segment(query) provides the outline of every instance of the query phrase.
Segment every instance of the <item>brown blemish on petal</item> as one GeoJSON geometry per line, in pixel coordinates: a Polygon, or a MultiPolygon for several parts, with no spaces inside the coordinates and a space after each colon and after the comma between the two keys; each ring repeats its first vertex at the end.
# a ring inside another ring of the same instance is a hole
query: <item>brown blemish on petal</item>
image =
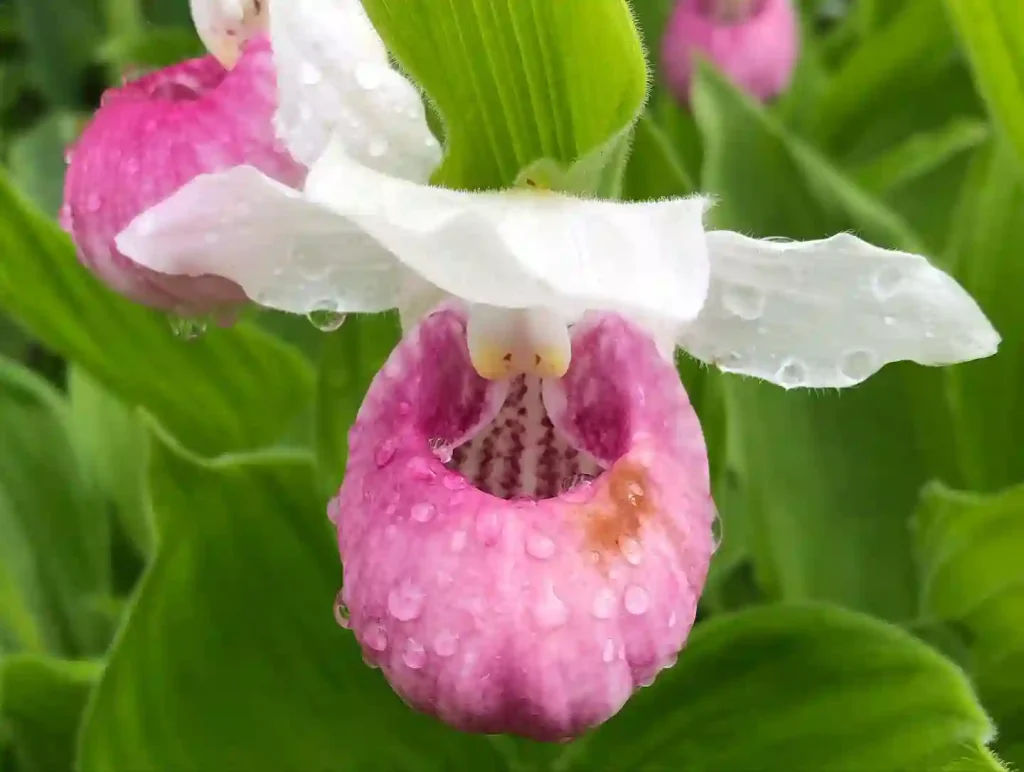
{"type": "Polygon", "coordinates": [[[620,458],[607,473],[607,493],[599,496],[583,509],[586,547],[596,562],[608,560],[622,554],[622,543],[628,539],[637,540],[643,523],[656,514],[650,477],[645,468],[635,461],[620,458]]]}

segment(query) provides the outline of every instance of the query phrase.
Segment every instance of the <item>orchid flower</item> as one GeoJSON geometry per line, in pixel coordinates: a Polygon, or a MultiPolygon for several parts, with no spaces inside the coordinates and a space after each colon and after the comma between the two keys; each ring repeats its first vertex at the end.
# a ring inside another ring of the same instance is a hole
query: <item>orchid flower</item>
{"type": "MultiPolygon", "coordinates": [[[[466,731],[511,732],[546,741],[571,737],[605,720],[674,660],[688,637],[715,544],[707,459],[701,429],[672,362],[676,346],[728,370],[791,386],[852,386],[894,359],[940,364],[991,355],[999,339],[973,300],[950,278],[919,256],[880,249],[849,235],[802,243],[758,240],[702,227],[707,201],[699,197],[629,204],[527,189],[481,192],[448,190],[428,184],[443,151],[428,127],[419,92],[396,70],[358,0],[273,0],[266,9],[279,89],[278,133],[291,154],[311,168],[300,191],[249,165],[198,176],[133,219],[115,240],[121,253],[148,270],[182,277],[220,276],[240,286],[256,303],[294,313],[401,311],[405,336],[374,379],[351,432],[345,482],[330,506],[345,573],[337,616],[406,702],[466,731]]],[[[209,19],[232,0],[206,0],[209,19]]]]}
{"type": "Polygon", "coordinates": [[[94,117],[69,152],[60,224],[72,235],[81,261],[113,289],[140,303],[187,316],[212,312],[229,316],[233,308],[248,301],[240,287],[219,275],[188,277],[158,273],[142,267],[117,250],[113,239],[136,215],[169,196],[197,175],[247,164],[290,186],[302,183],[306,169],[292,159],[276,139],[272,123],[277,101],[270,42],[259,36],[258,17],[249,12],[242,27],[243,12],[239,1],[237,26],[224,14],[211,18],[209,6],[199,1],[194,3],[202,35],[218,53],[164,68],[106,92],[94,117]]]}
{"type": "Polygon", "coordinates": [[[783,92],[792,80],[799,52],[799,21],[792,0],[677,0],[661,42],[661,60],[666,80],[681,102],[688,102],[697,56],[705,57],[745,91],[761,101],[767,101],[783,92]]]}

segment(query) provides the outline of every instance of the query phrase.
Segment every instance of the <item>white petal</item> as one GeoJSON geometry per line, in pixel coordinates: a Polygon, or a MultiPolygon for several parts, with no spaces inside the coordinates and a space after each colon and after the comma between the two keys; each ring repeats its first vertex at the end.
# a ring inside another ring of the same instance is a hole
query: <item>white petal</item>
{"type": "Polygon", "coordinates": [[[250,298],[263,305],[295,313],[319,311],[350,312],[378,311],[392,308],[401,301],[410,273],[378,244],[350,222],[327,209],[303,199],[299,193],[267,177],[251,167],[237,167],[225,172],[197,177],[172,196],[136,217],[116,238],[119,250],[134,261],[161,273],[196,275],[211,274],[225,277],[238,283],[250,298]]]}
{"type": "Polygon", "coordinates": [[[1000,338],[977,305],[959,284],[920,256],[876,247],[845,233],[821,241],[791,242],[752,239],[729,231],[710,232],[711,286],[706,305],[694,324],[688,325],[678,343],[693,355],[727,371],[751,375],[788,387],[842,387],[860,383],[888,362],[910,360],[927,365],[941,365],[989,356],[995,352],[1000,338]]]}
{"type": "Polygon", "coordinates": [[[226,67],[233,67],[241,55],[242,45],[246,40],[264,29],[266,25],[265,3],[255,0],[189,0],[194,24],[201,39],[208,50],[226,67]]]}
{"type": "Polygon", "coordinates": [[[699,198],[632,204],[574,198],[554,193],[521,190],[475,193],[413,184],[377,173],[345,155],[334,142],[312,170],[306,184],[306,195],[355,221],[410,268],[441,289],[468,302],[507,308],[547,307],[571,316],[587,309],[615,310],[683,322],[695,319],[705,298],[708,281],[707,247],[702,220],[706,202],[699,198]]]}
{"type": "Polygon", "coordinates": [[[392,67],[385,47],[358,0],[273,0],[270,16],[270,33],[278,79],[279,105],[276,121],[278,133],[294,157],[309,166],[320,156],[332,134],[340,138],[349,154],[375,169],[407,179],[425,182],[440,162],[441,150],[426,122],[424,106],[416,88],[392,67]]]}

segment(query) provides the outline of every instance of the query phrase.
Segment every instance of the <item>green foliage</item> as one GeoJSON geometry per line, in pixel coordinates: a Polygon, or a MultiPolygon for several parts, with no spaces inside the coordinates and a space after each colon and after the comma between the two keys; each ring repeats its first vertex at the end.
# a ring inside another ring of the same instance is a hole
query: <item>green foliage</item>
{"type": "Polygon", "coordinates": [[[647,73],[641,45],[626,0],[486,0],[453,0],[439,13],[436,0],[365,0],[364,5],[398,62],[421,84],[445,121],[446,158],[435,176],[439,183],[472,189],[506,186],[514,181],[521,169],[542,158],[567,166],[585,155],[622,141],[642,107],[647,85],[647,73]]]}
{"type": "Polygon", "coordinates": [[[403,706],[330,613],[342,577],[325,505],[344,475],[348,432],[370,383],[401,334],[394,315],[354,317],[328,335],[299,318],[267,313],[188,341],[174,337],[164,316],[116,297],[77,263],[73,246],[54,221],[61,200],[64,151],[107,88],[128,73],[202,53],[184,0],[0,0],[0,771],[13,772],[232,769],[759,770],[984,772],[1024,766],[1024,459],[1024,259],[1024,6],[1017,0],[800,0],[802,54],[791,89],[774,103],[758,105],[707,63],[700,67],[689,104],[675,100],[657,66],[670,0],[363,0],[394,58],[422,89],[445,131],[445,159],[433,182],[457,188],[501,189],[531,174],[573,193],[645,200],[702,193],[716,197],[708,225],[761,236],[811,239],[847,230],[885,246],[923,252],[953,273],[978,301],[1004,338],[997,357],[943,370],[891,366],[862,386],[841,392],[787,392],[680,360],[680,371],[704,427],[724,534],[694,631],[677,664],[600,729],[564,747],[460,734],[403,706]]]}

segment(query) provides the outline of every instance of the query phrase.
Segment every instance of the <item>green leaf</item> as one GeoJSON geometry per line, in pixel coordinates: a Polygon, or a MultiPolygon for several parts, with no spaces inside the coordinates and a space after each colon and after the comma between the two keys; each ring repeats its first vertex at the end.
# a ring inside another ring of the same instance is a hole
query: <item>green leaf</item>
{"type": "Polygon", "coordinates": [[[950,390],[954,408],[957,446],[967,486],[982,490],[996,490],[1024,479],[1024,445],[1020,440],[1020,427],[1024,425],[1024,393],[1020,387],[1024,376],[1024,313],[1020,300],[1020,289],[1024,284],[1024,262],[1019,258],[1024,239],[1024,168],[1014,163],[1013,151],[1003,141],[979,153],[962,192],[950,249],[958,278],[983,309],[1004,339],[996,356],[958,366],[949,371],[950,390]]]}
{"type": "MultiPolygon", "coordinates": [[[[921,450],[927,443],[917,437],[918,421],[937,435],[946,422],[939,373],[907,375],[909,366],[891,366],[864,385],[839,394],[784,390],[755,380],[734,378],[727,384],[730,432],[728,463],[742,487],[742,510],[724,511],[728,541],[731,521],[747,518],[757,573],[770,592],[783,598],[828,600],[894,620],[907,620],[915,612],[916,594],[907,523],[920,486],[934,473],[921,450]]],[[[705,69],[699,74],[693,100],[705,143],[704,188],[722,198],[713,213],[719,225],[757,236],[811,239],[851,230],[884,245],[915,248],[916,238],[903,223],[718,75],[705,69]]]]}
{"type": "Polygon", "coordinates": [[[440,5],[436,0],[365,0],[364,6],[392,53],[425,91],[442,116],[446,134],[446,158],[434,178],[438,183],[463,189],[509,187],[523,168],[544,157],[565,166],[597,150],[622,140],[643,106],[647,84],[646,63],[626,0],[454,0],[440,5]]]}
{"type": "Polygon", "coordinates": [[[316,413],[317,451],[321,478],[329,495],[335,495],[343,479],[347,458],[347,437],[371,381],[399,341],[401,332],[397,316],[393,314],[351,316],[341,328],[328,336],[320,366],[316,413]]]}
{"type": "Polygon", "coordinates": [[[72,768],[79,726],[86,702],[101,670],[100,664],[86,661],[68,661],[44,657],[24,655],[5,659],[0,664],[0,720],[9,726],[21,772],[67,772],[72,768]]]}
{"type": "Polygon", "coordinates": [[[13,638],[16,646],[38,650],[44,645],[73,653],[94,653],[104,648],[108,631],[96,607],[110,590],[108,522],[90,483],[81,472],[69,441],[66,403],[50,385],[20,365],[0,359],[0,425],[4,434],[0,449],[0,585],[0,640],[13,638]]]}
{"type": "Polygon", "coordinates": [[[984,97],[990,112],[1016,149],[1018,161],[1024,163],[1024,6],[1017,0],[988,0],[984,3],[973,0],[945,0],[944,4],[969,56],[978,86],[984,97]]]}
{"type": "Polygon", "coordinates": [[[97,383],[81,368],[73,365],[69,370],[68,387],[70,402],[70,425],[73,443],[81,463],[106,497],[115,507],[121,526],[141,555],[149,555],[152,549],[153,537],[148,506],[144,499],[145,431],[138,413],[119,401],[97,383]]]}
{"type": "Polygon", "coordinates": [[[193,450],[209,455],[264,445],[279,438],[303,408],[311,404],[313,376],[307,362],[290,347],[242,323],[231,329],[211,329],[199,341],[185,342],[174,337],[164,315],[126,301],[107,290],[78,263],[66,235],[26,204],[5,179],[0,180],[0,304],[46,345],[81,365],[98,381],[128,404],[141,406],[152,413],[193,450]]]}
{"type": "Polygon", "coordinates": [[[8,161],[12,177],[22,192],[49,216],[56,217],[62,201],[65,164],[65,149],[75,137],[78,127],[78,117],[71,113],[53,112],[11,142],[8,161]]]}
{"type": "Polygon", "coordinates": [[[645,114],[636,124],[632,148],[626,168],[623,181],[622,198],[626,200],[641,201],[690,195],[695,192],[695,187],[665,133],[656,125],[651,117],[645,114]]]}
{"type": "Polygon", "coordinates": [[[93,48],[101,32],[96,0],[81,0],[77,2],[66,2],[62,0],[15,0],[25,41],[29,51],[29,66],[36,84],[51,102],[66,107],[77,107],[82,99],[83,71],[90,59],[93,48]]]}
{"type": "Polygon", "coordinates": [[[946,163],[954,156],[976,148],[988,139],[991,133],[988,123],[974,119],[969,118],[955,120],[936,131],[915,134],[888,152],[856,170],[855,177],[861,186],[880,195],[891,189],[902,186],[933,171],[946,163]]]}
{"type": "Polygon", "coordinates": [[[935,9],[935,0],[913,0],[904,4],[893,19],[865,39],[830,81],[826,92],[817,104],[816,138],[829,148],[840,149],[860,141],[856,136],[871,124],[885,118],[886,108],[933,81],[934,76],[946,68],[955,42],[946,19],[935,9]]]}
{"type": "Polygon", "coordinates": [[[973,764],[959,769],[1000,770],[999,766],[987,760],[984,746],[993,731],[965,676],[948,660],[899,629],[870,618],[828,607],[765,607],[715,619],[696,627],[677,665],[636,696],[616,718],[570,748],[554,767],[560,772],[579,770],[687,769],[708,772],[757,772],[805,770],[819,772],[934,770],[969,759],[973,764]]]}
{"type": "Polygon", "coordinates": [[[487,739],[453,732],[404,706],[377,673],[363,664],[354,636],[335,625],[331,609],[340,580],[337,554],[310,457],[283,453],[241,456],[204,464],[161,440],[154,441],[151,451],[151,491],[160,539],[158,553],[145,578],[97,692],[83,730],[79,767],[85,770],[215,770],[486,769],[501,766],[487,739]]]}
{"type": "Polygon", "coordinates": [[[926,489],[915,517],[915,538],[921,561],[924,615],[929,619],[953,622],[966,631],[971,648],[974,673],[979,688],[999,727],[1000,748],[1009,762],[1024,764],[1024,575],[1020,557],[1024,552],[1024,486],[1020,485],[989,496],[953,491],[938,484],[926,489]]]}

